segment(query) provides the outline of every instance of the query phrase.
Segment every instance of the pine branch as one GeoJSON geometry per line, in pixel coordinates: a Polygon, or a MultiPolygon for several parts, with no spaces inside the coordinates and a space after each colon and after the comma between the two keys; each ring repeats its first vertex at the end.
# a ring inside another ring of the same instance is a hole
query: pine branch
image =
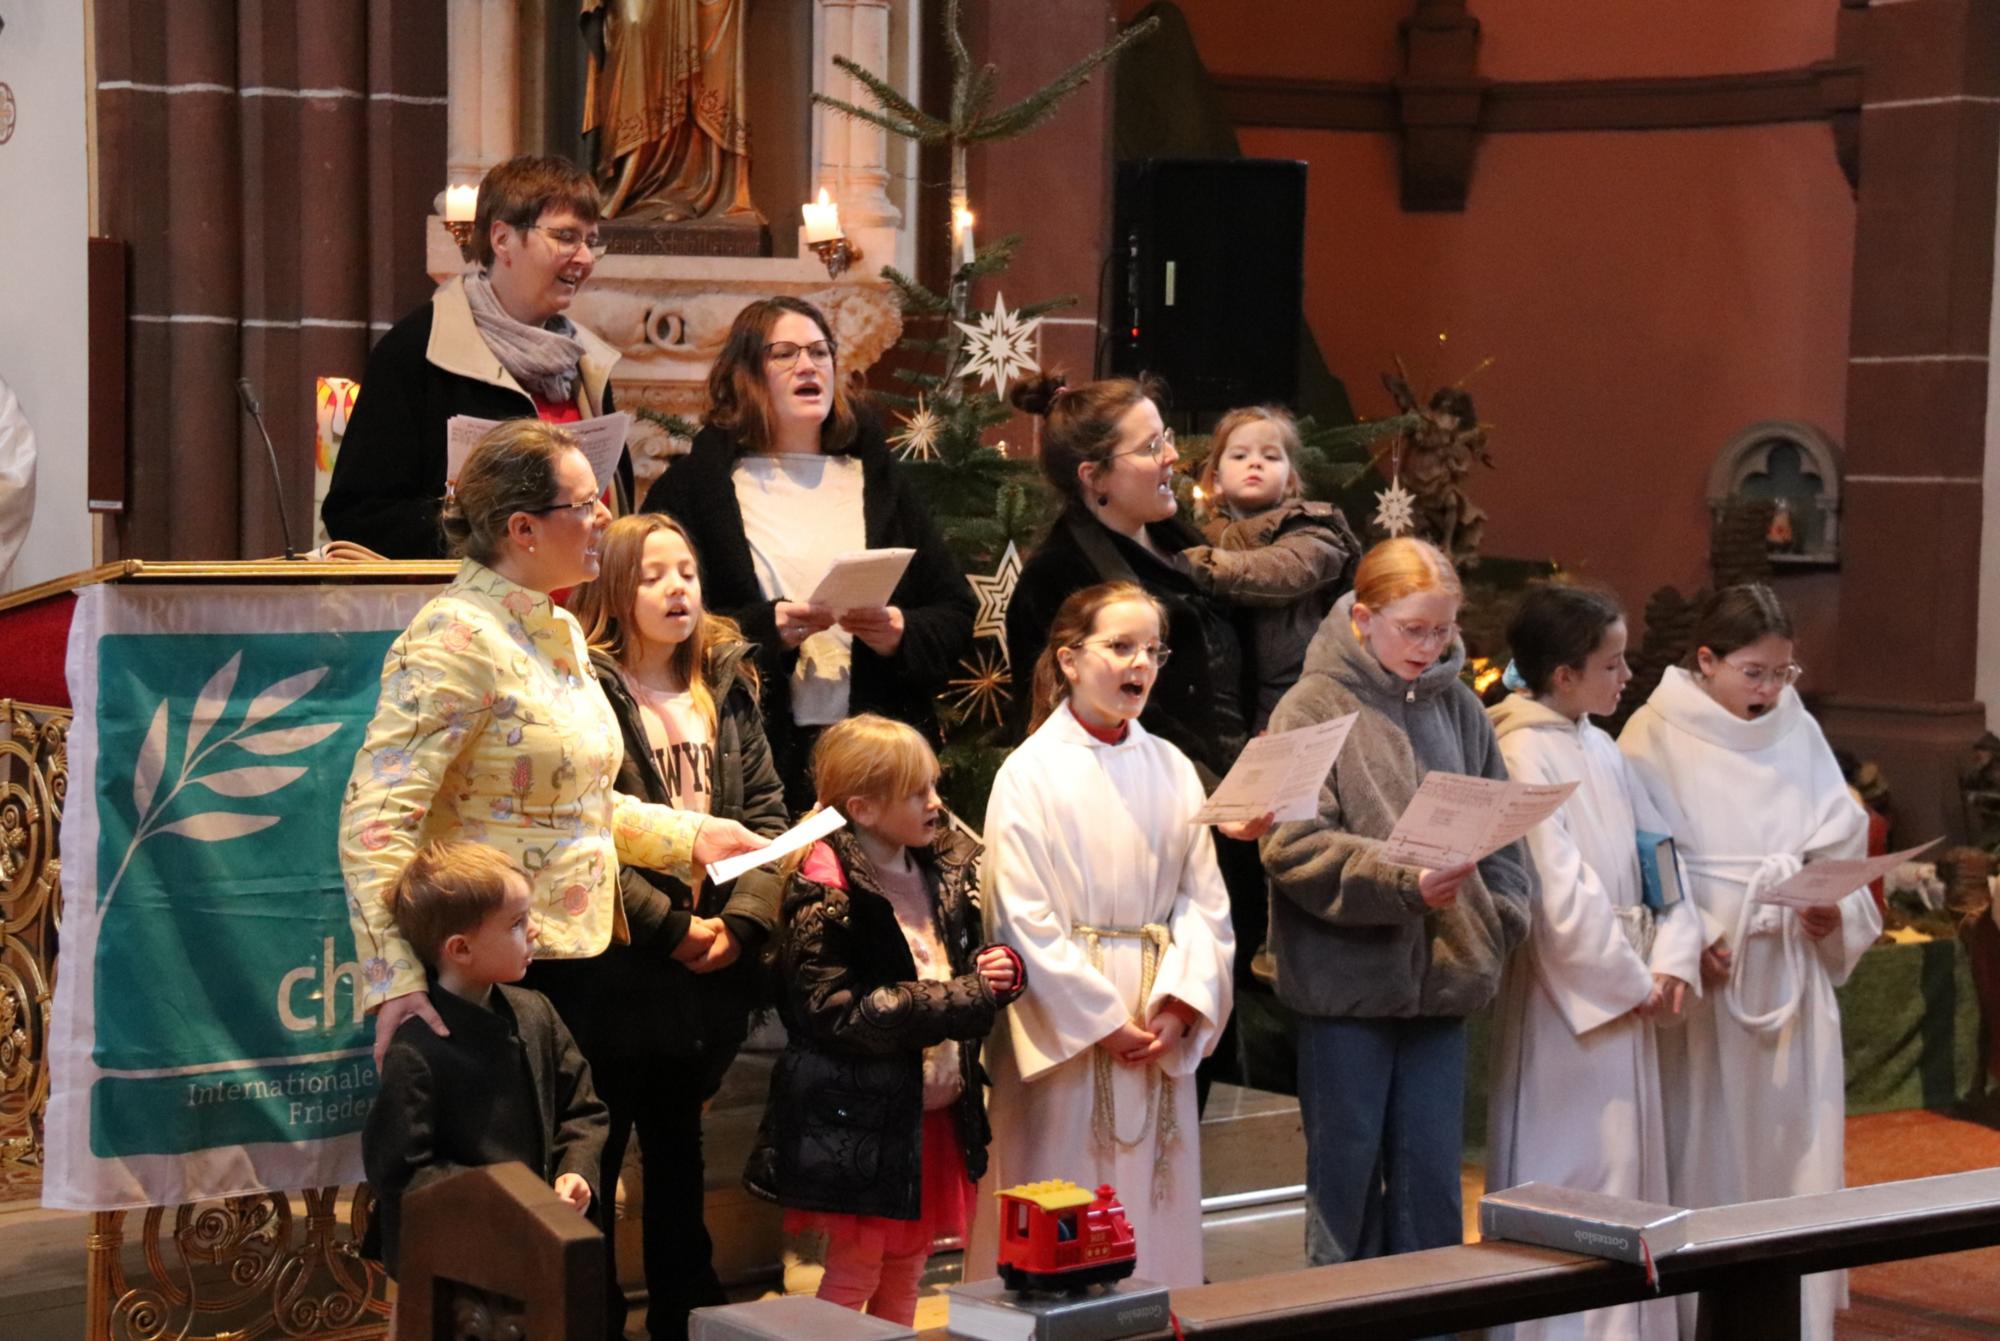
{"type": "Polygon", "coordinates": [[[1076,294],[1068,294],[1040,302],[1026,305],[1017,310],[1016,316],[1023,320],[1039,317],[1051,312],[1074,306],[1080,301],[1076,294]]]}
{"type": "Polygon", "coordinates": [[[949,300],[936,294],[916,279],[891,266],[883,266],[881,273],[893,287],[899,308],[905,312],[934,313],[949,310],[949,300]]]}
{"type": "MultiPolygon", "coordinates": [[[[929,116],[891,85],[848,57],[835,56],[834,65],[861,83],[875,99],[883,112],[902,117],[911,124],[920,127],[928,120],[940,131],[946,127],[929,116]]],[[[814,94],[814,101],[825,103],[832,101],[822,94],[814,94]]]]}
{"type": "Polygon", "coordinates": [[[966,109],[964,124],[975,122],[982,116],[997,90],[998,74],[996,65],[989,63],[970,82],[964,99],[966,109]]]}
{"type": "Polygon", "coordinates": [[[914,140],[923,144],[944,143],[943,138],[916,125],[896,120],[884,114],[818,93],[811,96],[815,103],[854,118],[874,125],[900,137],[914,140]]]}
{"type": "Polygon", "coordinates": [[[648,407],[642,406],[634,408],[635,416],[660,427],[670,434],[678,437],[691,438],[700,432],[701,425],[685,418],[648,407]]]}
{"type": "Polygon", "coordinates": [[[945,0],[944,12],[942,17],[948,52],[953,72],[952,84],[954,89],[962,89],[968,82],[972,65],[970,53],[965,43],[959,22],[960,0],[945,0]]]}
{"type": "Polygon", "coordinates": [[[1022,242],[1022,235],[1017,233],[1007,235],[995,243],[979,248],[972,262],[960,267],[960,274],[968,280],[974,280],[1003,272],[1010,266],[1017,250],[1022,242]]]}
{"type": "Polygon", "coordinates": [[[962,137],[967,143],[1011,138],[1037,126],[1053,116],[1061,102],[1087,82],[1093,72],[1124,49],[1152,35],[1159,26],[1158,18],[1151,18],[1126,30],[1104,47],[1082,59],[1040,90],[962,132],[962,137]]]}

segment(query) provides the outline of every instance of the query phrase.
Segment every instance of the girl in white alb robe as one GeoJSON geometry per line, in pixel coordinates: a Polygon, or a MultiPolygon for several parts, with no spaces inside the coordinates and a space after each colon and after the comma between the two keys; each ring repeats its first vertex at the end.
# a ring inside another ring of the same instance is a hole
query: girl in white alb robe
{"type": "MultiPolygon", "coordinates": [[[[1701,1207],[1837,1190],[1844,1184],[1844,1075],[1839,1008],[1834,993],[1881,931],[1880,913],[1865,887],[1839,902],[1839,926],[1818,939],[1809,934],[1801,911],[1755,901],[1758,892],[1796,872],[1803,861],[1865,855],[1866,813],[1851,795],[1821,731],[1791,687],[1789,626],[1733,653],[1702,645],[1697,672],[1674,667],[1626,726],[1619,743],[1649,795],[1670,821],[1711,946],[1719,940],[1731,955],[1726,981],[1689,1010],[1685,1028],[1660,1035],[1672,1201],[1701,1207]],[[1724,705],[1754,689],[1749,716],[1724,705]],[[1781,647],[1782,663],[1772,666],[1758,647],[1781,647]]],[[[1847,1302],[1844,1273],[1826,1273],[1803,1282],[1802,1335],[1831,1339],[1834,1313],[1847,1302]]],[[[1693,1336],[1692,1298],[1682,1302],[1682,1334],[1693,1336]]]]}
{"type": "MultiPolygon", "coordinates": [[[[1580,784],[1559,812],[1530,832],[1526,841],[1540,881],[1528,941],[1508,963],[1496,1009],[1497,1056],[1488,1098],[1487,1190],[1538,1181],[1662,1204],[1670,1201],[1655,1029],[1676,1027],[1666,1014],[1636,1014],[1655,1000],[1656,975],[1668,975],[1698,992],[1701,933],[1697,910],[1686,898],[1655,919],[1649,955],[1636,949],[1620,920],[1643,915],[1636,831],[1668,832],[1610,737],[1585,717],[1575,722],[1537,699],[1516,693],[1489,710],[1510,776],[1523,782],[1580,784]]],[[[1515,1341],[1576,1337],[1596,1341],[1672,1341],[1678,1328],[1671,1300],[1661,1300],[1515,1324],[1515,1341]]]]}
{"type": "MultiPolygon", "coordinates": [[[[1200,1139],[1194,1076],[1230,1012],[1234,937],[1209,830],[1190,821],[1206,798],[1194,768],[1180,751],[1133,720],[1145,700],[1141,691],[1115,743],[1084,727],[1066,696],[999,770],[987,806],[983,875],[990,938],[1022,955],[1031,987],[992,1038],[989,1188],[1054,1178],[1114,1186],[1136,1233],[1138,1276],[1173,1287],[1202,1284],[1200,1139]],[[1185,1030],[1159,1059],[1136,1067],[1116,1060],[1101,1046],[1124,1024],[1154,1022],[1168,1006],[1189,1017],[1185,1030]],[[1152,982],[1143,983],[1146,959],[1157,954],[1152,982]],[[1100,1108],[1100,1086],[1109,1081],[1109,1109],[1100,1108]],[[1099,1139],[1107,1119],[1116,1140],[1099,1139]],[[1157,938],[1150,951],[1140,932],[1157,938]]],[[[1082,662],[1086,674],[1117,654],[1065,631],[1065,615],[1106,588],[1090,588],[1072,597],[1058,616],[1046,657],[1082,662]]],[[[999,1236],[996,1198],[980,1197],[965,1259],[968,1280],[992,1275],[999,1236]]],[[[1151,611],[1151,600],[1130,584],[1106,584],[1132,594],[1122,605],[1151,611]]],[[[1150,690],[1146,659],[1135,655],[1128,668],[1150,690]]]]}

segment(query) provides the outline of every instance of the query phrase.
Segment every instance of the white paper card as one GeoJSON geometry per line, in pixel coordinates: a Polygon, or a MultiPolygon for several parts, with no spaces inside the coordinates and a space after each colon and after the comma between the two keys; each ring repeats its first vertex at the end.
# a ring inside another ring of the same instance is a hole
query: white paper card
{"type": "Polygon", "coordinates": [[[1868,885],[1941,842],[1941,837],[1917,847],[1876,857],[1808,861],[1797,874],[1763,891],[1759,901],[1800,908],[1835,904],[1850,894],[1868,885]]]}
{"type": "Polygon", "coordinates": [[[768,846],[722,860],[705,869],[707,877],[712,884],[718,885],[729,882],[745,871],[776,861],[792,852],[808,846],[845,825],[846,821],[837,809],[828,807],[815,813],[794,827],[773,839],[768,846]]]}
{"type": "MultiPolygon", "coordinates": [[[[560,426],[577,437],[581,449],[591,465],[599,492],[610,489],[630,431],[631,416],[623,411],[560,426]]],[[[464,415],[454,415],[447,422],[447,496],[451,496],[464,461],[481,438],[501,422],[464,415]]]]}
{"type": "Polygon", "coordinates": [[[1233,766],[1191,821],[1202,825],[1254,820],[1270,812],[1280,821],[1312,819],[1318,814],[1318,795],[1359,714],[1353,712],[1337,718],[1249,740],[1233,766]]]}
{"type": "Polygon", "coordinates": [[[1537,824],[1556,812],[1576,788],[1577,783],[1533,784],[1432,771],[1426,778],[1378,853],[1382,860],[1434,870],[1479,860],[1522,837],[1537,824]]]}
{"type": "Polygon", "coordinates": [[[828,607],[838,613],[887,605],[915,553],[915,549],[891,547],[843,553],[837,556],[809,599],[809,603],[828,607]]]}

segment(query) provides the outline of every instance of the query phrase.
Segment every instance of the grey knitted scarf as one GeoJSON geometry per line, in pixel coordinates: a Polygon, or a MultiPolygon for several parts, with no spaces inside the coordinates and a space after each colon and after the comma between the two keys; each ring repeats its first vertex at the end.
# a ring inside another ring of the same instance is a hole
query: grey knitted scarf
{"type": "Polygon", "coordinates": [[[503,366],[526,390],[549,401],[563,403],[573,400],[584,346],[574,336],[576,326],[559,313],[538,328],[516,320],[504,310],[486,273],[466,275],[463,286],[473,318],[483,339],[503,366]]]}

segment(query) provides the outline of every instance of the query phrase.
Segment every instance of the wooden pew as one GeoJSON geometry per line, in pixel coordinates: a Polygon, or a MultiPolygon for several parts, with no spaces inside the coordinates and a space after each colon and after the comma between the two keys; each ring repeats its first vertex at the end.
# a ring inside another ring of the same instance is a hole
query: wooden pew
{"type": "Polygon", "coordinates": [[[599,1341],[604,1333],[604,1247],[602,1233],[521,1163],[456,1171],[407,1195],[403,1200],[397,1326],[400,1341],[423,1341],[443,1337],[499,1338],[517,1335],[537,1341],[599,1341]]]}
{"type": "MultiPolygon", "coordinates": [[[[1187,1341],[1279,1341],[1309,1337],[1420,1338],[1652,1298],[1639,1267],[1503,1241],[1472,1244],[1173,1291],[1173,1307],[1187,1341]]],[[[1691,1243],[1658,1262],[1661,1293],[1700,1295],[1701,1335],[1709,1341],[1783,1341],[1800,1336],[1798,1279],[1806,1274],[2000,1244],[2000,1168],[1698,1211],[1691,1218],[1691,1243]]]]}

